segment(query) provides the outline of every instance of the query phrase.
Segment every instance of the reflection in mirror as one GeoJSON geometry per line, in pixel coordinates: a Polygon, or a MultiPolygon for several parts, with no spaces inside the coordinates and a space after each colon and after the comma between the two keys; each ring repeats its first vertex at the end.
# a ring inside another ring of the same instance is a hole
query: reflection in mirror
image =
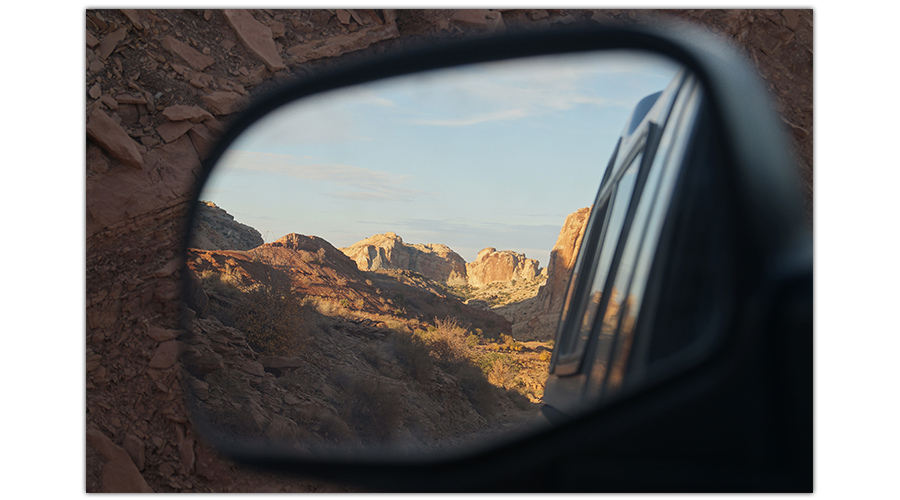
{"type": "Polygon", "coordinates": [[[561,308],[580,239],[605,168],[636,102],[666,86],[679,69],[667,60],[634,52],[620,51],[529,59],[449,69],[377,82],[320,94],[286,106],[253,125],[228,148],[202,192],[187,262],[194,287],[189,302],[191,338],[183,354],[197,410],[218,430],[232,436],[292,444],[305,451],[326,445],[352,451],[381,446],[414,451],[483,443],[536,425],[561,308]]]}

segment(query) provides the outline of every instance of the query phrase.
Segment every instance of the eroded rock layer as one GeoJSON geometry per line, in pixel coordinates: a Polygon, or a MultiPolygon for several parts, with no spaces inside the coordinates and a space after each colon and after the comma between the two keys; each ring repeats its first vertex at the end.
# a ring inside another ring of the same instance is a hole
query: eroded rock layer
{"type": "Polygon", "coordinates": [[[466,266],[464,259],[446,245],[440,244],[407,244],[395,233],[390,232],[372,236],[340,250],[357,263],[359,269],[364,271],[396,269],[415,272],[433,280],[453,285],[467,283],[466,266]]]}
{"type": "Polygon", "coordinates": [[[475,261],[466,264],[466,269],[469,285],[478,287],[495,282],[505,282],[519,279],[524,280],[531,280],[540,274],[541,270],[538,260],[526,258],[525,255],[508,250],[497,251],[496,248],[488,247],[479,252],[475,261]]]}

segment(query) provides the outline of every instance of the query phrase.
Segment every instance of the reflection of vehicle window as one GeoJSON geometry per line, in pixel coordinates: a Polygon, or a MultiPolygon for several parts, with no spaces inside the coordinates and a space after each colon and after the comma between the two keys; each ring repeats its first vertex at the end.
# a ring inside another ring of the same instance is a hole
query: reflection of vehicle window
{"type": "Polygon", "coordinates": [[[632,197],[642,156],[638,154],[632,161],[620,180],[611,201],[611,207],[600,239],[601,243],[599,255],[597,259],[597,265],[589,293],[590,298],[586,305],[579,328],[579,332],[573,353],[581,353],[588,340],[597,311],[603,301],[603,292],[611,266],[614,253],[621,234],[632,197]]]}
{"type": "Polygon", "coordinates": [[[610,300],[605,310],[603,320],[597,327],[599,331],[598,343],[591,366],[588,390],[591,395],[600,396],[606,383],[606,390],[618,388],[621,384],[633,341],[634,327],[642,303],[651,261],[656,249],[662,223],[683,157],[685,148],[694,119],[698,95],[682,92],[673,108],[674,123],[668,123],[662,136],[627,238],[613,285],[610,300]]]}

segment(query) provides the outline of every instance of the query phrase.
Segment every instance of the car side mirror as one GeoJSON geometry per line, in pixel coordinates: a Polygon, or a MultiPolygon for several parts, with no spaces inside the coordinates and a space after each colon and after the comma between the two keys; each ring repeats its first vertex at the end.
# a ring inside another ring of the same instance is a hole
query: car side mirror
{"type": "Polygon", "coordinates": [[[687,27],[629,28],[572,29],[477,40],[416,51],[292,83],[258,100],[234,122],[208,157],[185,224],[184,327],[191,334],[182,356],[193,422],[206,441],[236,460],[281,471],[396,491],[809,491],[812,477],[812,246],[799,201],[795,170],[783,131],[755,74],[720,40],[687,27]]]}

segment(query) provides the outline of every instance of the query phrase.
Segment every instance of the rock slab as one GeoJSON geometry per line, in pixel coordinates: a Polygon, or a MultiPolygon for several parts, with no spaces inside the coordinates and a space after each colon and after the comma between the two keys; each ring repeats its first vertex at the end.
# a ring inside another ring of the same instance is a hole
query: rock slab
{"type": "Polygon", "coordinates": [[[87,125],[87,136],[99,145],[113,157],[125,164],[138,169],[142,168],[142,156],[136,142],[111,118],[103,110],[96,109],[90,114],[87,125]]]}
{"type": "Polygon", "coordinates": [[[394,38],[401,36],[395,23],[388,23],[381,26],[370,28],[353,33],[296,45],[286,50],[294,63],[299,64],[312,60],[337,56],[365,48],[377,42],[394,38]]]}
{"type": "Polygon", "coordinates": [[[246,9],[226,9],[224,14],[228,23],[246,48],[264,63],[270,71],[278,71],[286,68],[274,41],[272,30],[255,19],[246,9]]]}
{"type": "Polygon", "coordinates": [[[201,71],[214,63],[214,59],[197,51],[197,50],[169,35],[162,40],[162,45],[165,49],[181,58],[196,71],[201,71]]]}

